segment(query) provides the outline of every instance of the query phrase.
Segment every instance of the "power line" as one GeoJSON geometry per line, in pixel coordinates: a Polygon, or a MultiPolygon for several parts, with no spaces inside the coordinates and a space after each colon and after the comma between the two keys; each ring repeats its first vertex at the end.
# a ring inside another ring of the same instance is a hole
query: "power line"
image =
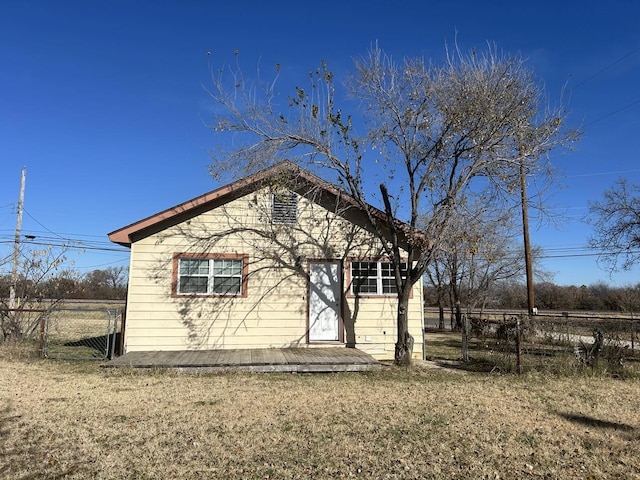
{"type": "Polygon", "coordinates": [[[73,269],[77,270],[92,270],[98,268],[116,264],[121,263],[122,263],[122,258],[121,260],[117,260],[110,262],[103,263],[95,265],[76,267],[73,269]]]}
{"type": "MultiPolygon", "coordinates": [[[[113,248],[117,248],[112,242],[88,241],[79,239],[63,238],[38,235],[31,235],[28,231],[22,236],[27,239],[23,241],[27,243],[32,243],[36,240],[41,243],[60,245],[62,244],[67,245],[72,245],[81,248],[85,247],[88,248],[104,248],[108,249],[113,248]]],[[[0,236],[0,243],[9,243],[11,238],[7,235],[0,236]]]]}
{"type": "MultiPolygon", "coordinates": [[[[116,247],[108,247],[94,246],[83,244],[62,243],[46,242],[39,242],[31,240],[27,242],[22,242],[23,245],[33,245],[55,247],[81,250],[110,251],[124,253],[129,253],[129,250],[123,247],[120,248],[116,247]]],[[[7,240],[0,240],[0,244],[9,244],[14,242],[7,240]]]]}
{"type": "Polygon", "coordinates": [[[99,246],[114,246],[113,242],[92,240],[75,239],[67,237],[54,236],[54,237],[45,235],[37,234],[30,234],[35,232],[26,231],[25,235],[27,238],[32,240],[37,239],[42,241],[65,242],[78,244],[82,245],[99,246]]]}
{"type": "MultiPolygon", "coordinates": [[[[80,237],[99,238],[104,238],[107,236],[103,234],[101,235],[92,234],[74,233],[61,232],[59,233],[55,233],[55,235],[61,236],[64,238],[80,237]]],[[[39,234],[43,233],[43,231],[37,230],[29,230],[34,233],[39,234]]],[[[10,232],[13,230],[1,230],[0,228],[0,232],[10,232]]],[[[47,230],[48,234],[53,232],[47,230]]]]}
{"type": "Polygon", "coordinates": [[[586,177],[597,176],[612,175],[616,175],[628,173],[635,173],[640,172],[640,169],[631,169],[633,170],[616,171],[602,172],[587,174],[581,174],[568,176],[567,178],[586,177]]]}
{"type": "MultiPolygon", "coordinates": [[[[24,211],[28,216],[48,233],[54,237],[40,235],[41,232],[32,232],[39,234],[32,236],[38,238],[39,242],[28,242],[29,244],[38,245],[46,245],[64,248],[68,248],[84,250],[113,251],[120,252],[127,252],[129,251],[113,246],[112,242],[103,241],[76,239],[56,233],[34,217],[31,213],[24,209],[24,211]],[[61,241],[66,243],[61,245],[61,241]]],[[[83,235],[86,237],[99,237],[97,236],[83,235]]],[[[0,244],[5,242],[0,240],[0,244]]]]}
{"type": "Polygon", "coordinates": [[[542,259],[561,258],[567,258],[586,257],[590,257],[601,256],[605,254],[603,253],[591,252],[593,253],[581,253],[569,254],[547,255],[540,255],[536,257],[542,259]]]}
{"type": "MultiPolygon", "coordinates": [[[[605,66],[571,88],[572,90],[576,90],[619,63],[640,51],[640,47],[636,47],[627,53],[605,66]]],[[[585,128],[590,126],[634,106],[640,102],[640,98],[614,111],[608,113],[582,126],[585,128]]]]}
{"type": "Polygon", "coordinates": [[[34,221],[48,232],[62,239],[63,239],[67,240],[65,238],[52,231],[48,228],[45,226],[32,215],[25,209],[25,213],[34,221]]]}
{"type": "Polygon", "coordinates": [[[630,52],[624,55],[618,59],[606,66],[602,68],[598,71],[573,87],[571,89],[575,90],[593,79],[614,66],[639,51],[640,51],[640,47],[637,47],[630,52]]]}
{"type": "Polygon", "coordinates": [[[607,114],[589,123],[584,126],[585,128],[594,124],[611,116],[629,108],[639,103],[640,103],[640,99],[639,99],[621,108],[607,114]]]}
{"type": "MultiPolygon", "coordinates": [[[[41,230],[22,229],[26,236],[28,234],[40,238],[54,238],[58,240],[67,240],[77,242],[86,242],[95,243],[112,244],[112,242],[105,240],[93,240],[80,238],[78,237],[97,238],[105,238],[105,236],[95,235],[90,235],[74,234],[75,238],[69,235],[62,236],[56,233],[54,237],[47,235],[50,232],[39,231],[41,230]]],[[[11,233],[11,230],[6,229],[4,230],[0,230],[0,237],[9,237],[11,233]]]]}

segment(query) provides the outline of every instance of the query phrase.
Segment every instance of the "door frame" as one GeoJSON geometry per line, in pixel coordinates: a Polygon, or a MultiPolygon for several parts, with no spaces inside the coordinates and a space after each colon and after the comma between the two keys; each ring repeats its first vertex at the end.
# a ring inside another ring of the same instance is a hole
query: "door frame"
{"type": "Polygon", "coordinates": [[[344,344],[344,329],[343,312],[345,297],[343,289],[344,276],[343,273],[343,265],[341,260],[320,258],[322,259],[311,259],[307,260],[307,278],[306,321],[306,340],[307,344],[344,344]],[[310,340],[311,312],[311,264],[333,264],[337,265],[338,287],[337,291],[338,299],[338,320],[338,340],[310,340]]]}

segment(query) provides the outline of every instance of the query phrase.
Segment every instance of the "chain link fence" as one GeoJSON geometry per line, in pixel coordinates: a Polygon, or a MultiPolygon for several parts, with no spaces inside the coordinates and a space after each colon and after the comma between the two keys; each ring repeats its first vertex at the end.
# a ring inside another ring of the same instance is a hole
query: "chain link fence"
{"type": "Polygon", "coordinates": [[[120,343],[122,308],[91,308],[61,308],[51,310],[47,316],[43,318],[44,323],[43,332],[43,355],[48,358],[70,360],[100,360],[111,359],[118,351],[120,343]]]}

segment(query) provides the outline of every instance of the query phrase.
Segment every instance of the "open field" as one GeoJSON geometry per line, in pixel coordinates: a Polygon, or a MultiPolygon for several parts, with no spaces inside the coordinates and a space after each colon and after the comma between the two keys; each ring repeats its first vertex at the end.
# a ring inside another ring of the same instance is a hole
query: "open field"
{"type": "MultiPolygon", "coordinates": [[[[375,373],[318,375],[242,374],[188,376],[159,371],[101,370],[96,362],[72,363],[31,358],[23,351],[7,345],[0,349],[0,477],[11,479],[59,478],[138,479],[211,478],[275,479],[280,478],[476,478],[640,478],[640,380],[621,380],[586,372],[565,377],[531,373],[521,377],[417,366],[409,370],[387,368],[375,373]]],[[[443,341],[433,340],[432,351],[448,352],[454,339],[445,336],[443,341]]]]}

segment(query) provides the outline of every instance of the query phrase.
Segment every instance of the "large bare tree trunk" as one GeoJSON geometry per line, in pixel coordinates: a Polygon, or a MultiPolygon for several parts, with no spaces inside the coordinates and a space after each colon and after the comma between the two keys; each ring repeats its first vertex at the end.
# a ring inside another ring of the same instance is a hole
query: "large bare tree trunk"
{"type": "Polygon", "coordinates": [[[444,306],[444,293],[441,286],[438,284],[437,289],[438,306],[439,312],[439,318],[438,327],[441,331],[445,329],[444,306]]]}
{"type": "Polygon", "coordinates": [[[410,289],[403,289],[407,291],[401,291],[398,295],[397,324],[397,340],[395,348],[395,364],[398,365],[406,366],[410,365],[412,356],[414,339],[410,334],[408,330],[408,311],[409,295],[410,289]]]}

